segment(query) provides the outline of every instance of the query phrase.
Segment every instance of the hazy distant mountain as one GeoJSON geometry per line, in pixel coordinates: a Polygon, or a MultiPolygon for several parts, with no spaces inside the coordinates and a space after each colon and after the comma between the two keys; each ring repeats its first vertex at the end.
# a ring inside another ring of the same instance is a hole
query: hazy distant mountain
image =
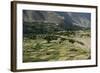
{"type": "Polygon", "coordinates": [[[90,29],[91,23],[91,17],[90,13],[68,13],[68,15],[72,18],[73,22],[73,24],[78,26],[85,27],[89,27],[90,29]]]}
{"type": "Polygon", "coordinates": [[[37,22],[46,23],[50,23],[50,26],[49,24],[47,25],[48,24],[43,24],[40,28],[43,28],[45,27],[45,29],[47,28],[48,29],[49,28],[55,30],[59,30],[57,29],[62,30],[72,29],[70,30],[74,29],[77,30],[75,29],[88,28],[89,29],[91,25],[91,14],[89,13],[83,13],[69,12],[61,12],[47,11],[39,11],[27,10],[23,10],[23,20],[24,24],[29,23],[37,22]],[[42,26],[43,26],[45,26],[43,27],[42,26]]]}

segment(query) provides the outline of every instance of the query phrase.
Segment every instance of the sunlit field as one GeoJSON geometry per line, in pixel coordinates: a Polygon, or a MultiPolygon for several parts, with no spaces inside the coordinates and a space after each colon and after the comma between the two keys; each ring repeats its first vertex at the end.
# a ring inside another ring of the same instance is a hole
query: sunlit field
{"type": "Polygon", "coordinates": [[[31,62],[46,61],[55,61],[70,60],[82,60],[89,59],[91,58],[90,45],[90,31],[67,31],[69,32],[65,31],[67,32],[58,32],[54,34],[45,34],[31,35],[31,37],[27,38],[28,37],[24,37],[23,42],[24,53],[22,54],[24,54],[23,59],[24,62],[31,62]]]}

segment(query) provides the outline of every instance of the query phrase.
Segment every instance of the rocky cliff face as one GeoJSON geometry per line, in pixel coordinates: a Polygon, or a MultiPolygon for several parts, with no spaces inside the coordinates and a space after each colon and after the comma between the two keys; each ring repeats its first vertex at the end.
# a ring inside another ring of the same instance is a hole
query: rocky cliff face
{"type": "Polygon", "coordinates": [[[26,22],[38,22],[51,23],[56,23],[54,24],[61,23],[63,20],[63,16],[61,16],[55,12],[51,12],[39,11],[38,11],[24,10],[23,13],[23,21],[26,22]]]}
{"type": "Polygon", "coordinates": [[[58,26],[59,26],[64,29],[77,29],[78,27],[78,29],[82,27],[83,28],[90,28],[91,24],[90,22],[91,20],[91,14],[89,13],[82,13],[68,12],[61,12],[47,11],[39,11],[27,10],[23,10],[23,21],[24,23],[28,22],[32,22],[30,23],[35,22],[49,23],[53,23],[54,26],[54,24],[58,26]]]}

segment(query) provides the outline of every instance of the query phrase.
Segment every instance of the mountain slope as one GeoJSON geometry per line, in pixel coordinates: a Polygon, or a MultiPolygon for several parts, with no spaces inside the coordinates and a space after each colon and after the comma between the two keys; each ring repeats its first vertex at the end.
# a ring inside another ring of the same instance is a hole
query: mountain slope
{"type": "Polygon", "coordinates": [[[35,32],[37,31],[41,32],[41,31],[45,32],[56,31],[73,30],[80,30],[84,28],[85,29],[90,29],[91,23],[90,24],[91,17],[90,13],[84,13],[68,12],[58,12],[54,11],[56,12],[52,11],[39,11],[27,10],[23,10],[23,16],[24,30],[25,32],[31,30],[35,32]]]}

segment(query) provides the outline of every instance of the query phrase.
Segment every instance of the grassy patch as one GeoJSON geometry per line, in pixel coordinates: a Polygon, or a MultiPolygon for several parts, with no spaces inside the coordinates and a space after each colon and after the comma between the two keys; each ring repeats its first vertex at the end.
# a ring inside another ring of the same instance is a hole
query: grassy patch
{"type": "MultiPolygon", "coordinates": [[[[90,36],[85,35],[84,34],[85,38],[84,37],[80,37],[81,33],[83,33],[83,32],[78,33],[73,32],[75,33],[73,34],[76,36],[72,37],[65,36],[67,35],[66,31],[64,35],[60,35],[58,36],[57,34],[57,37],[52,36],[48,35],[50,36],[45,36],[45,39],[42,35],[42,38],[35,38],[35,39],[24,37],[23,42],[23,62],[32,62],[47,61],[52,61],[67,60],[81,60],[90,59],[91,55],[90,56],[91,52],[89,51],[91,51],[89,47],[88,47],[90,44],[87,45],[86,43],[89,41],[90,41],[90,36]],[[75,34],[78,34],[78,36],[76,35],[75,34]],[[83,41],[84,40],[86,41],[83,41]]],[[[88,33],[86,34],[90,33],[85,31],[84,33],[88,33]]],[[[71,36],[73,33],[71,35],[71,33],[70,31],[71,36]]],[[[60,32],[59,34],[61,34],[60,32]]]]}

